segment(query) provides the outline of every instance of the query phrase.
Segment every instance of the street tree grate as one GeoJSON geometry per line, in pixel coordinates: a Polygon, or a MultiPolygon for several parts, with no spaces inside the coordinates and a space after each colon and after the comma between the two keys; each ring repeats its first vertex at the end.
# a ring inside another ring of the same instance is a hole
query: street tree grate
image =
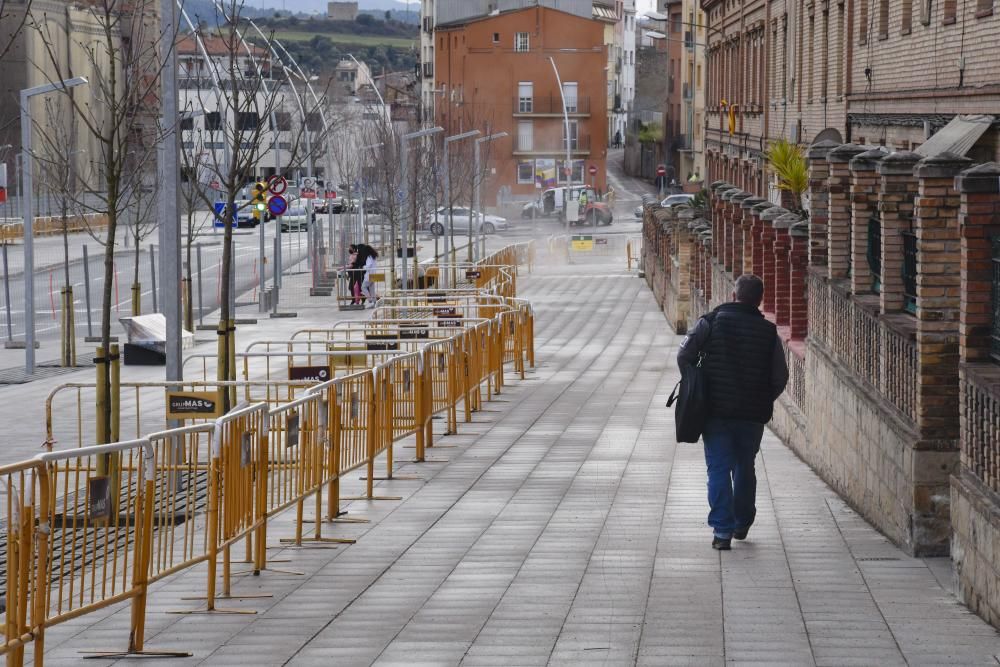
{"type": "Polygon", "coordinates": [[[14,385],[25,384],[32,381],[47,379],[75,372],[82,369],[93,368],[93,363],[78,364],[72,367],[64,367],[55,362],[47,362],[36,366],[34,375],[27,376],[23,367],[0,369],[0,385],[14,385]]]}

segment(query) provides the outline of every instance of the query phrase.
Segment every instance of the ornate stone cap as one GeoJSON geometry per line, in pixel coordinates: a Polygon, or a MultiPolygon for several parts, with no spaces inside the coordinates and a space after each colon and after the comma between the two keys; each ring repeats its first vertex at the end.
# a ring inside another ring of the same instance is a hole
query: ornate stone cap
{"type": "Polygon", "coordinates": [[[674,219],[674,215],[673,211],[669,208],[664,208],[660,207],[653,210],[653,214],[654,218],[658,221],[666,221],[674,219]]]}
{"type": "Polygon", "coordinates": [[[675,213],[678,219],[688,221],[692,219],[696,216],[696,212],[692,209],[688,208],[678,208],[675,213]]]}
{"type": "Polygon", "coordinates": [[[762,198],[754,196],[750,196],[742,200],[740,205],[742,209],[748,210],[752,210],[755,206],[767,202],[762,198]]]}
{"type": "Polygon", "coordinates": [[[972,193],[1000,193],[1000,163],[994,162],[988,162],[963,171],[955,177],[955,189],[961,192],[972,193]]]}
{"type": "Polygon", "coordinates": [[[915,175],[921,178],[948,178],[953,177],[974,164],[971,159],[948,152],[944,152],[937,155],[923,159],[915,168],[915,175]]]}
{"type": "Polygon", "coordinates": [[[874,171],[877,167],[879,162],[888,155],[888,151],[881,147],[877,147],[858,154],[850,160],[850,168],[854,171],[874,171]]]}
{"type": "Polygon", "coordinates": [[[714,192],[715,192],[723,188],[723,186],[731,187],[732,185],[723,180],[718,180],[712,182],[708,187],[714,192]]]}
{"type": "Polygon", "coordinates": [[[761,215],[765,211],[775,206],[773,203],[767,200],[762,200],[762,201],[753,205],[752,208],[754,215],[761,215]]]}
{"type": "Polygon", "coordinates": [[[721,197],[724,201],[731,202],[733,201],[733,197],[743,192],[741,189],[735,187],[725,191],[721,193],[721,197]]]}
{"type": "Polygon", "coordinates": [[[808,160],[824,160],[832,150],[838,147],[838,143],[828,140],[824,140],[808,146],[807,153],[808,160]]]}
{"type": "Polygon", "coordinates": [[[769,222],[774,220],[790,212],[786,209],[778,206],[773,206],[761,212],[760,216],[761,220],[769,222]]]}
{"type": "Polygon", "coordinates": [[[712,235],[711,231],[704,231],[699,234],[699,238],[704,245],[709,246],[712,241],[712,235]]]}
{"type": "Polygon", "coordinates": [[[856,144],[851,143],[840,145],[833,149],[827,154],[826,159],[830,162],[846,163],[851,161],[852,158],[861,153],[865,152],[865,148],[856,144]]]}
{"type": "Polygon", "coordinates": [[[711,231],[711,226],[703,219],[699,218],[691,223],[692,227],[696,232],[700,234],[705,231],[711,231]]]}
{"type": "Polygon", "coordinates": [[[722,187],[716,191],[716,197],[724,200],[726,193],[738,191],[740,190],[738,187],[728,184],[726,186],[722,187]]]}
{"type": "Polygon", "coordinates": [[[788,212],[778,217],[771,222],[774,229],[787,229],[801,221],[801,217],[793,213],[788,212]]]}
{"type": "Polygon", "coordinates": [[[735,204],[740,204],[747,199],[753,197],[751,193],[744,191],[740,191],[730,196],[730,200],[735,204]]]}
{"type": "Polygon", "coordinates": [[[877,168],[878,173],[882,175],[913,175],[913,168],[924,157],[911,151],[896,151],[887,155],[878,163],[877,168]]]}
{"type": "Polygon", "coordinates": [[[809,237],[809,225],[808,221],[801,221],[791,225],[789,229],[789,234],[794,237],[809,237]]]}

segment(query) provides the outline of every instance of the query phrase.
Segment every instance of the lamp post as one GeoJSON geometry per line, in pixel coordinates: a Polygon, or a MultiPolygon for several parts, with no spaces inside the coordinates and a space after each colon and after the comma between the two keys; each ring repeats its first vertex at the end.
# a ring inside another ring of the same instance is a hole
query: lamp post
{"type": "MultiPolygon", "coordinates": [[[[453,253],[454,249],[454,228],[451,195],[449,148],[451,143],[460,140],[477,136],[481,134],[479,130],[473,130],[471,131],[446,137],[444,141],[444,160],[445,172],[444,179],[445,201],[448,208],[448,216],[449,228],[448,233],[444,235],[445,239],[444,255],[449,258],[449,242],[453,253]]],[[[455,282],[454,277],[451,283],[447,283],[447,270],[445,273],[446,282],[446,286],[455,282]]],[[[454,261],[449,261],[452,265],[452,272],[455,272],[454,261]]]]}
{"type": "Polygon", "coordinates": [[[565,141],[566,145],[566,158],[565,167],[568,171],[567,176],[567,186],[563,198],[563,214],[566,231],[569,231],[568,208],[568,199],[570,195],[572,184],[572,166],[569,117],[565,96],[559,73],[553,57],[550,56],[549,60],[554,71],[559,89],[563,109],[565,141]]]}
{"type": "MultiPolygon", "coordinates": [[[[402,287],[405,291],[408,282],[407,255],[406,248],[408,233],[408,215],[407,204],[409,200],[408,175],[408,144],[410,140],[433,135],[444,131],[442,127],[434,127],[402,135],[401,141],[401,156],[402,160],[401,169],[402,192],[404,193],[403,205],[402,209],[403,213],[401,223],[401,265],[402,269],[401,273],[402,287]]],[[[414,256],[417,250],[414,246],[414,256]]]]}
{"type": "Polygon", "coordinates": [[[25,337],[25,375],[32,375],[35,368],[34,291],[33,224],[34,211],[31,192],[33,191],[31,141],[32,136],[29,103],[30,98],[58,90],[63,90],[89,83],[85,77],[76,77],[56,82],[20,90],[20,114],[22,149],[22,167],[23,189],[26,194],[22,193],[24,248],[25,337]]]}
{"type": "MultiPolygon", "coordinates": [[[[472,261],[473,229],[473,220],[480,211],[481,205],[480,199],[481,195],[482,174],[480,168],[480,145],[484,143],[509,136],[507,132],[502,131],[475,140],[474,161],[474,165],[476,181],[474,210],[470,216],[469,239],[470,246],[469,255],[470,262],[472,261]]],[[[482,254],[485,255],[485,235],[484,230],[485,215],[480,222],[478,232],[482,240],[482,254]]],[[[476,249],[477,260],[479,255],[479,244],[477,242],[476,249]]]]}

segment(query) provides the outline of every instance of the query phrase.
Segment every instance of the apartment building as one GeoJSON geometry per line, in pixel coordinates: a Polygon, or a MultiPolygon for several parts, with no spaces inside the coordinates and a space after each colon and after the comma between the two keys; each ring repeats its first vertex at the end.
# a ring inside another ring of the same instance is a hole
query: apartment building
{"type": "Polygon", "coordinates": [[[683,142],[679,151],[678,172],[687,183],[697,183],[705,176],[704,143],[705,93],[704,89],[706,32],[703,12],[700,9],[698,0],[683,0],[681,11],[683,22],[682,26],[684,33],[680,67],[681,71],[681,97],[680,134],[683,142]]]}
{"type": "Polygon", "coordinates": [[[781,137],[807,146],[824,140],[915,150],[949,126],[927,150],[957,152],[979,160],[996,159],[1000,146],[994,114],[1000,106],[1000,69],[996,65],[995,45],[1000,37],[1000,17],[994,14],[994,0],[965,3],[874,0],[867,2],[756,0],[733,4],[718,0],[702,0],[706,28],[707,62],[705,138],[708,180],[723,178],[755,194],[778,197],[764,175],[764,154],[770,142],[781,137]]]}
{"type": "Polygon", "coordinates": [[[593,19],[591,3],[585,2],[574,13],[538,5],[496,12],[490,15],[445,22],[439,2],[435,35],[434,87],[437,96],[435,121],[450,134],[476,129],[486,132],[506,131],[510,135],[490,147],[490,170],[493,175],[484,186],[484,201],[490,201],[501,186],[508,186],[513,197],[525,199],[535,197],[538,189],[566,182],[570,175],[574,183],[585,180],[602,189],[606,187],[607,117],[607,53],[604,22],[593,19]],[[569,115],[568,132],[564,119],[563,98],[569,115]],[[597,175],[589,176],[591,166],[596,167],[597,175]],[[572,164],[566,165],[567,149],[572,164]]]}

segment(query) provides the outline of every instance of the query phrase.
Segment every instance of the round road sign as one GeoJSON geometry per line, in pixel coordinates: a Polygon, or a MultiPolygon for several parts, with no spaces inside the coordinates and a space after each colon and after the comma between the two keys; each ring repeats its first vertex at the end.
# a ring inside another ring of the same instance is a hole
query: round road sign
{"type": "Polygon", "coordinates": [[[596,165],[590,165],[588,169],[589,174],[593,176],[597,174],[598,173],[598,169],[596,165]]]}
{"type": "Polygon", "coordinates": [[[666,174],[666,167],[663,165],[661,165],[657,167],[657,175],[661,176],[665,176],[666,174]]]}
{"type": "Polygon", "coordinates": [[[286,212],[288,207],[287,201],[282,195],[274,195],[269,198],[267,204],[269,212],[275,216],[281,216],[286,212]]]}
{"type": "Polygon", "coordinates": [[[275,175],[268,180],[268,191],[275,195],[282,195],[287,189],[287,181],[284,177],[275,175]]]}

